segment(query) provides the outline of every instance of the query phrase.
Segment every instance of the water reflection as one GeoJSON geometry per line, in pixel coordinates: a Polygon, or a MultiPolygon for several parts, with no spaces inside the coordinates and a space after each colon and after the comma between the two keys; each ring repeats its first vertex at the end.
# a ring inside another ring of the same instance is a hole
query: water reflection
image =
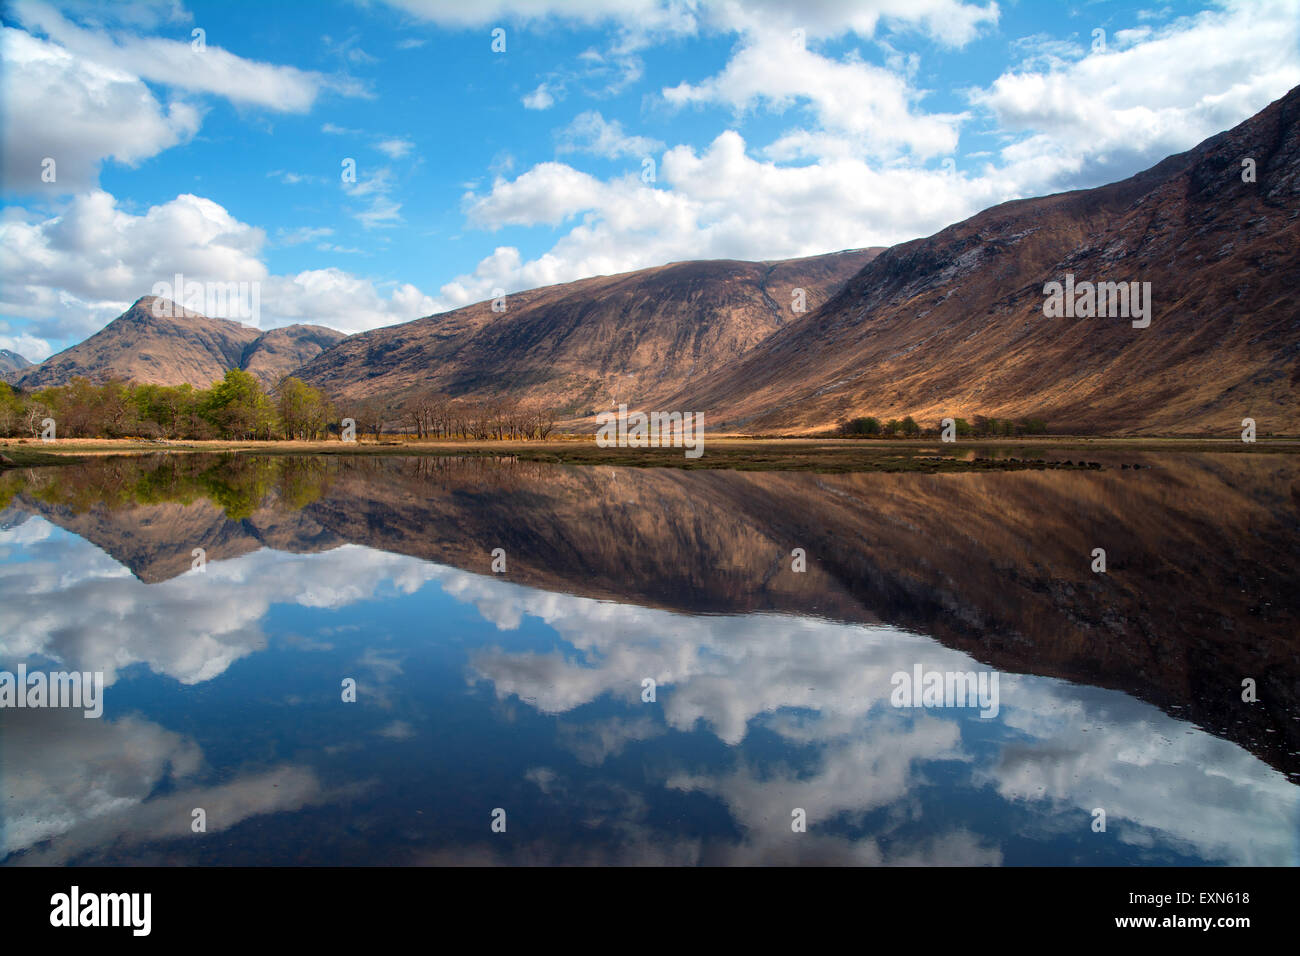
{"type": "Polygon", "coordinates": [[[1297,790],[1277,769],[1295,772],[1296,470],[1290,458],[1156,458],[1141,472],[835,476],[581,469],[477,461],[293,459],[111,461],[0,477],[0,669],[24,661],[106,672],[105,720],[54,710],[0,714],[0,843],[9,863],[113,862],[280,863],[468,862],[943,863],[1297,863],[1297,790]],[[899,710],[889,705],[890,675],[919,665],[938,670],[1002,669],[1001,710],[993,721],[964,710],[899,710]],[[1098,537],[1107,543],[1112,572],[1100,580],[1087,566],[1098,537]],[[1240,704],[1240,675],[1256,675],[1262,703],[1240,704]],[[489,573],[491,548],[507,549],[508,574],[489,573]],[[808,550],[808,573],[789,572],[791,548],[808,550]],[[358,704],[340,702],[341,678],[358,680],[358,704]],[[507,834],[489,831],[492,808],[508,809],[507,834]],[[191,833],[193,808],[207,811],[208,834],[191,833]],[[807,810],[808,833],[790,831],[794,807],[807,810]],[[1107,833],[1090,828],[1096,807],[1107,809],[1107,833]],[[206,571],[191,570],[193,547],[206,549],[206,571]],[[657,701],[642,702],[644,679],[658,681],[657,701]]]}

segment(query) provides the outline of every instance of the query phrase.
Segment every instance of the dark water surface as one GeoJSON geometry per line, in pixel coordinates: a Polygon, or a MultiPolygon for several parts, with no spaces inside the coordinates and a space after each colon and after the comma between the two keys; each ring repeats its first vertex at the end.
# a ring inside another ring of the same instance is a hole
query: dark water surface
{"type": "Polygon", "coordinates": [[[0,862],[19,864],[361,864],[404,863],[1297,864],[1300,847],[1300,458],[1285,454],[1127,454],[1146,468],[999,473],[839,475],[566,467],[494,460],[154,456],[0,474],[0,669],[103,671],[103,718],[68,709],[0,709],[0,862]],[[893,675],[916,670],[998,677],[996,716],[974,707],[895,707],[893,675]],[[1092,572],[1093,549],[1106,549],[1107,573],[1092,572]],[[807,571],[791,570],[793,549],[806,552],[807,571]],[[196,808],[206,813],[206,833],[191,831],[196,808]],[[347,678],[357,682],[356,703],[342,701],[347,678]],[[1255,681],[1256,702],[1242,701],[1244,679],[1255,681]],[[492,572],[495,548],[505,551],[505,573],[492,572]]]}

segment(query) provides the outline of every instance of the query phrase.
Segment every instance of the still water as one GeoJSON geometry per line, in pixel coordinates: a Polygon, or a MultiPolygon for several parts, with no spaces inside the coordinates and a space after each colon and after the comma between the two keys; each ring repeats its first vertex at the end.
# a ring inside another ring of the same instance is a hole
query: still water
{"type": "Polygon", "coordinates": [[[1297,864],[1300,849],[1300,456],[1128,454],[1097,471],[844,475],[565,467],[504,460],[149,456],[0,474],[0,670],[102,672],[103,717],[88,720],[75,708],[0,709],[0,863],[23,864],[1297,864]],[[897,706],[902,685],[930,673],[974,675],[996,690],[995,706],[897,706]]]}

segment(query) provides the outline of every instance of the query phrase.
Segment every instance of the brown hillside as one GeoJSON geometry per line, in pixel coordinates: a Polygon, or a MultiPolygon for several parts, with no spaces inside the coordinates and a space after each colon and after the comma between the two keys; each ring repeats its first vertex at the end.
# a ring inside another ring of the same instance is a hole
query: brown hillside
{"type": "Polygon", "coordinates": [[[299,373],[303,379],[340,397],[397,396],[416,388],[479,399],[505,394],[537,400],[573,416],[605,408],[614,400],[652,401],[686,382],[699,381],[798,316],[791,310],[793,289],[804,288],[809,311],[821,304],[880,250],[869,249],[777,262],[708,261],[682,262],[620,275],[598,277],[509,295],[505,312],[492,312],[490,300],[447,313],[353,336],[311,361],[299,373]]]}
{"type": "Polygon", "coordinates": [[[914,417],[931,424],[946,416],[1039,417],[1057,431],[1129,433],[1238,433],[1242,417],[1255,417],[1261,434],[1300,432],[1300,223],[1300,87],[1250,120],[1127,180],[1099,188],[1003,204],[930,237],[894,246],[873,260],[824,307],[786,326],[717,375],[689,382],[666,404],[709,414],[713,427],[797,431],[824,428],[847,416],[914,417]],[[1045,318],[1043,286],[1070,273],[1079,281],[1150,281],[1153,304],[1149,328],[1134,328],[1127,318],[1045,318]],[[1255,159],[1257,182],[1242,182],[1242,161],[1255,159]]]}
{"type": "Polygon", "coordinates": [[[66,383],[78,375],[96,382],[114,378],[152,384],[208,386],[232,368],[246,368],[269,387],[309,358],[343,338],[343,333],[317,326],[295,325],[266,332],[231,320],[209,317],[174,305],[171,317],[154,315],[152,307],[156,297],[146,296],[99,332],[84,341],[22,371],[15,383],[27,390],[66,383]]]}

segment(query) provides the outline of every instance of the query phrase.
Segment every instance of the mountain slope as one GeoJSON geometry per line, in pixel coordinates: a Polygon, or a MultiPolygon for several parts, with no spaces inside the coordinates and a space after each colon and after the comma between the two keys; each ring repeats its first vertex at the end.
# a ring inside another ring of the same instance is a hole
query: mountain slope
{"type": "Polygon", "coordinates": [[[31,366],[30,362],[22,356],[9,350],[0,349],[0,381],[14,381],[21,373],[25,369],[31,366]]]}
{"type": "Polygon", "coordinates": [[[79,375],[95,381],[116,378],[151,384],[209,386],[231,368],[246,368],[268,387],[324,348],[343,338],[342,333],[316,326],[296,325],[266,332],[226,319],[208,317],[173,305],[171,317],[153,315],[154,296],[145,296],[94,336],[22,372],[16,381],[24,390],[64,384],[79,375]]]}
{"type": "Polygon", "coordinates": [[[1055,430],[1143,433],[1239,432],[1244,416],[1258,419],[1260,433],[1300,431],[1300,237],[1300,87],[1248,121],[1127,180],[1099,188],[1003,204],[929,237],[895,246],[875,258],[825,306],[781,329],[746,356],[666,399],[669,408],[705,411],[715,427],[795,431],[825,428],[844,416],[908,416],[932,423],[945,416],[1039,417],[1055,430]],[[1150,281],[1150,327],[1134,328],[1129,318],[1045,318],[1044,285],[1068,274],[1078,282],[1150,281]],[[1257,183],[1242,182],[1242,161],[1255,160],[1257,183]]]}
{"type": "Polygon", "coordinates": [[[301,366],[347,337],[343,333],[325,327],[299,324],[270,330],[260,335],[246,347],[240,361],[240,366],[258,378],[264,386],[271,387],[286,375],[293,373],[301,366]]]}
{"type": "Polygon", "coordinates": [[[814,309],[881,250],[869,249],[777,262],[705,261],[676,263],[614,276],[603,276],[509,295],[503,312],[492,312],[492,301],[353,336],[309,362],[299,373],[303,379],[341,397],[394,396],[416,388],[485,399],[502,393],[535,399],[569,414],[582,415],[607,407],[613,399],[645,402],[716,370],[798,316],[792,310],[794,289],[804,289],[808,309],[814,309]]]}

